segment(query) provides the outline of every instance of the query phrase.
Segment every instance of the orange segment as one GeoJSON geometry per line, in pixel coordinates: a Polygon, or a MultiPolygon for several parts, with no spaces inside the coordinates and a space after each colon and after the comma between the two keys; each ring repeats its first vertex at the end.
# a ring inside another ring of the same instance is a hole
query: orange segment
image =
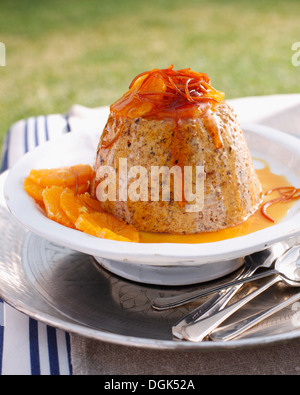
{"type": "Polygon", "coordinates": [[[95,212],[89,213],[81,214],[78,218],[75,224],[76,228],[86,233],[92,234],[93,236],[107,238],[112,238],[112,240],[120,240],[125,238],[127,242],[128,241],[139,242],[140,237],[138,231],[131,225],[126,224],[126,222],[120,220],[107,213],[99,213],[95,212]],[[108,230],[117,236],[114,236],[107,232],[108,230]]]}
{"type": "Polygon", "coordinates": [[[76,228],[79,230],[83,231],[85,233],[92,235],[96,237],[107,239],[121,241],[131,242],[132,240],[117,234],[110,230],[111,229],[104,228],[98,223],[96,214],[100,214],[98,213],[86,213],[88,214],[83,214],[79,216],[76,222],[76,228]]]}
{"type": "Polygon", "coordinates": [[[62,209],[60,205],[60,197],[65,188],[58,186],[51,186],[53,187],[43,189],[43,199],[45,207],[46,212],[48,217],[49,218],[63,225],[71,228],[75,228],[73,223],[69,219],[65,213],[62,209]]]}
{"type": "Polygon", "coordinates": [[[61,193],[60,198],[60,206],[67,216],[72,222],[74,224],[79,216],[82,212],[87,211],[84,206],[84,203],[82,198],[81,195],[74,195],[74,194],[70,189],[66,189],[61,193]]]}
{"type": "Polygon", "coordinates": [[[129,239],[134,242],[138,242],[139,240],[139,233],[135,228],[133,225],[128,224],[124,221],[113,216],[113,215],[106,213],[102,212],[104,213],[94,213],[92,214],[97,224],[103,228],[106,228],[111,230],[115,233],[121,236],[129,239]]]}
{"type": "Polygon", "coordinates": [[[103,211],[101,204],[97,199],[92,198],[88,191],[94,178],[94,172],[90,166],[86,165],[78,165],[70,168],[63,168],[36,170],[32,170],[29,176],[24,181],[24,189],[40,206],[44,208],[49,219],[51,219],[67,227],[79,230],[97,237],[121,241],[134,242],[139,242],[140,238],[139,232],[131,225],[103,211]]]}
{"type": "Polygon", "coordinates": [[[97,211],[102,213],[101,203],[97,200],[90,197],[89,193],[82,194],[78,195],[74,195],[74,194],[71,190],[66,188],[62,193],[60,197],[60,205],[63,210],[71,221],[75,224],[76,221],[80,214],[85,213],[97,211]]]}
{"type": "Polygon", "coordinates": [[[89,211],[104,212],[103,208],[102,207],[101,202],[96,199],[92,198],[89,193],[85,193],[82,197],[83,200],[85,205],[89,210],[89,211]]]}
{"type": "Polygon", "coordinates": [[[85,184],[89,182],[93,179],[94,173],[90,165],[77,165],[76,166],[51,169],[31,170],[29,177],[32,181],[36,183],[42,187],[60,186],[67,187],[74,187],[77,185],[85,184]]]}
{"type": "Polygon", "coordinates": [[[43,192],[43,188],[28,178],[27,177],[24,181],[24,190],[35,200],[41,202],[43,202],[43,198],[42,194],[43,192]]]}
{"type": "Polygon", "coordinates": [[[83,194],[89,191],[89,188],[90,184],[89,182],[82,184],[79,184],[77,188],[76,187],[76,186],[71,187],[71,188],[69,187],[74,193],[79,194],[83,194]]]}

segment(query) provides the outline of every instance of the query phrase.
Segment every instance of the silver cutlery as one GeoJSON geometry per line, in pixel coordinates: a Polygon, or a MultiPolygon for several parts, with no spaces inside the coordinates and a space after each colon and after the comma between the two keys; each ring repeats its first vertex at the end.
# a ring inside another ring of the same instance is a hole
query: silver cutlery
{"type": "MultiPolygon", "coordinates": [[[[187,325],[212,315],[226,307],[226,306],[242,286],[244,284],[240,284],[233,287],[221,291],[199,306],[172,327],[172,332],[175,337],[182,339],[182,328],[187,325]]],[[[245,269],[237,278],[236,280],[251,277],[256,271],[256,270],[263,267],[268,269],[273,264],[274,260],[284,253],[287,249],[288,245],[284,243],[278,243],[262,251],[253,254],[245,258],[245,269]]]]}
{"type": "MultiPolygon", "coordinates": [[[[261,260],[257,263],[254,257],[251,260],[246,262],[246,271],[247,277],[245,278],[242,276],[235,280],[231,282],[226,283],[211,287],[201,291],[197,291],[189,292],[183,295],[179,295],[168,297],[156,298],[152,303],[152,307],[156,310],[163,310],[178,307],[188,303],[204,296],[206,296],[219,291],[223,291],[227,289],[236,285],[242,284],[254,280],[266,277],[273,274],[277,274],[276,271],[258,274],[253,276],[251,272],[255,272],[258,268],[264,266],[261,260]],[[249,280],[248,278],[251,274],[251,279],[249,280]]],[[[264,258],[258,258],[266,261],[266,268],[270,267],[274,260],[284,253],[288,247],[288,245],[281,244],[278,243],[268,249],[258,253],[256,253],[258,257],[262,254],[262,257],[265,256],[264,258]]]]}
{"type": "MultiPolygon", "coordinates": [[[[289,285],[295,287],[300,287],[300,265],[299,263],[300,247],[296,246],[291,248],[279,258],[275,261],[275,269],[268,272],[276,275],[265,284],[250,294],[233,304],[213,315],[186,326],[182,328],[182,334],[184,339],[191,341],[198,342],[203,340],[207,336],[231,315],[247,303],[278,282],[283,281],[289,285]]],[[[257,277],[259,276],[253,276],[250,278],[257,277]]]]}
{"type": "Polygon", "coordinates": [[[262,321],[278,312],[296,302],[300,299],[300,293],[298,293],[287,299],[275,306],[267,309],[251,316],[247,318],[233,323],[220,328],[215,329],[210,335],[210,339],[214,341],[224,341],[224,342],[238,338],[251,328],[258,324],[262,321]]]}

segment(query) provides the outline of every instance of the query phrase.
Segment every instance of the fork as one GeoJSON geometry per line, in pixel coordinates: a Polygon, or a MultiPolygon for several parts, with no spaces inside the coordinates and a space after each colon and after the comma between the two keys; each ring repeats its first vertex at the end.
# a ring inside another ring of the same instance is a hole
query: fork
{"type": "MultiPolygon", "coordinates": [[[[275,258],[281,255],[289,246],[287,243],[277,243],[261,251],[253,254],[246,257],[245,267],[243,273],[250,271],[252,275],[253,274],[252,270],[256,271],[259,267],[270,267],[275,258]],[[264,266],[265,263],[268,266],[264,266]]],[[[162,297],[154,299],[152,303],[152,307],[156,310],[163,310],[178,307],[197,299],[202,296],[202,291],[187,292],[189,293],[168,297],[162,297]]]]}
{"type": "MultiPolygon", "coordinates": [[[[221,310],[224,309],[229,302],[242,286],[242,284],[221,291],[202,304],[187,315],[172,327],[172,334],[179,339],[183,339],[182,329],[187,325],[208,317],[221,310]]],[[[264,250],[245,257],[245,266],[244,271],[236,278],[239,279],[251,277],[259,268],[268,268],[273,264],[274,260],[284,253],[289,246],[287,243],[278,243],[264,250]]],[[[181,296],[181,304],[184,299],[181,296]]],[[[174,306],[174,300],[172,306],[174,306]]]]}

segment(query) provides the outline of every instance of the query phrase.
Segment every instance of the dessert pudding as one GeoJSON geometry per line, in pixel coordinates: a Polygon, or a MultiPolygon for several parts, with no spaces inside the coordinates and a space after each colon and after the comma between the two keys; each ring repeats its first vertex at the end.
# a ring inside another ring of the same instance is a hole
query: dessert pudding
{"type": "Polygon", "coordinates": [[[139,231],[159,233],[180,234],[191,234],[216,231],[235,226],[244,222],[258,209],[262,199],[262,191],[247,144],[233,108],[224,101],[224,94],[213,88],[207,75],[186,69],[175,71],[172,66],[162,70],[156,69],[138,75],[131,83],[128,91],[110,107],[110,115],[99,142],[94,169],[96,174],[95,185],[96,195],[104,210],[134,226],[139,231]],[[168,199],[153,199],[153,184],[149,182],[155,180],[161,197],[166,186],[165,179],[158,173],[152,178],[152,171],[164,168],[173,169],[168,180],[170,189],[168,199]],[[103,188],[99,188],[107,178],[104,169],[115,169],[116,192],[113,199],[103,198],[103,188]],[[137,173],[129,172],[133,168],[146,170],[149,177],[142,194],[136,187],[135,198],[130,199],[124,191],[128,192],[138,180],[137,173]],[[186,173],[186,168],[203,169],[202,190],[198,192],[196,170],[192,170],[191,195],[195,201],[188,199],[186,173]],[[124,169],[120,169],[126,159],[126,180],[124,180],[124,169]],[[202,192],[202,205],[197,204],[197,197],[202,192]],[[176,183],[176,174],[182,182],[176,183]],[[190,207],[200,208],[191,211],[190,207]],[[181,192],[176,189],[179,184],[181,192]]]}

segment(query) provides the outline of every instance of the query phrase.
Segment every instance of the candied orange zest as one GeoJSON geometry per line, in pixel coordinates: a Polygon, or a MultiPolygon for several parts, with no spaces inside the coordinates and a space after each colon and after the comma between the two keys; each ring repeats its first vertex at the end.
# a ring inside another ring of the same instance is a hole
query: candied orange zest
{"type": "Polygon", "coordinates": [[[111,110],[113,111],[123,104],[127,105],[130,99],[129,92],[132,92],[132,97],[137,97],[141,99],[147,97],[147,101],[152,102],[155,106],[156,113],[160,111],[160,107],[170,107],[174,108],[183,106],[186,101],[194,104],[198,104],[203,101],[221,102],[224,98],[224,93],[218,91],[211,86],[211,82],[207,74],[195,72],[188,68],[179,70],[174,70],[172,65],[166,69],[154,69],[150,71],[144,72],[136,76],[131,83],[129,87],[129,91],[126,95],[126,101],[123,100],[124,96],[111,106],[111,110]],[[155,91],[153,92],[148,90],[148,86],[162,86],[157,84],[154,79],[162,81],[166,89],[155,91]],[[137,85],[138,79],[140,84],[137,85]],[[157,107],[158,102],[159,106],[157,107]]]}
{"type": "MultiPolygon", "coordinates": [[[[188,104],[186,115],[190,115],[189,106],[199,107],[209,103],[221,103],[224,99],[224,93],[218,91],[211,86],[211,82],[207,74],[195,72],[189,69],[175,70],[171,66],[166,69],[155,69],[140,74],[134,78],[129,87],[129,91],[111,106],[111,113],[115,116],[130,116],[133,107],[135,108],[141,106],[140,114],[147,116],[165,117],[167,114],[174,116],[176,109],[180,109],[183,116],[185,107],[188,104]],[[151,106],[143,107],[140,102],[147,101],[151,106]]],[[[135,109],[135,116],[140,113],[135,109]]]]}
{"type": "MultiPolygon", "coordinates": [[[[175,121],[175,129],[179,127],[178,119],[212,116],[219,104],[224,101],[225,94],[212,87],[211,82],[207,74],[195,72],[188,68],[179,70],[174,70],[173,65],[166,69],[155,69],[140,74],[134,78],[129,87],[129,89],[121,98],[111,105],[110,110],[111,116],[115,119],[123,120],[125,118],[133,119],[138,117],[142,117],[146,119],[159,119],[157,120],[172,119],[175,121]]],[[[102,137],[101,148],[104,149],[110,148],[119,138],[122,132],[120,128],[112,127],[111,129],[106,127],[105,132],[102,137]]],[[[220,127],[216,124],[212,124],[212,137],[217,149],[221,148],[220,142],[220,138],[215,139],[215,135],[220,134],[220,127]]]]}
{"type": "Polygon", "coordinates": [[[262,205],[261,210],[262,215],[270,221],[274,223],[275,223],[275,221],[267,212],[268,207],[277,203],[282,202],[287,202],[292,200],[296,200],[300,199],[300,188],[298,188],[298,189],[293,186],[285,186],[281,187],[277,187],[269,190],[263,196],[267,196],[277,191],[280,195],[280,197],[271,200],[267,202],[262,205]]]}

